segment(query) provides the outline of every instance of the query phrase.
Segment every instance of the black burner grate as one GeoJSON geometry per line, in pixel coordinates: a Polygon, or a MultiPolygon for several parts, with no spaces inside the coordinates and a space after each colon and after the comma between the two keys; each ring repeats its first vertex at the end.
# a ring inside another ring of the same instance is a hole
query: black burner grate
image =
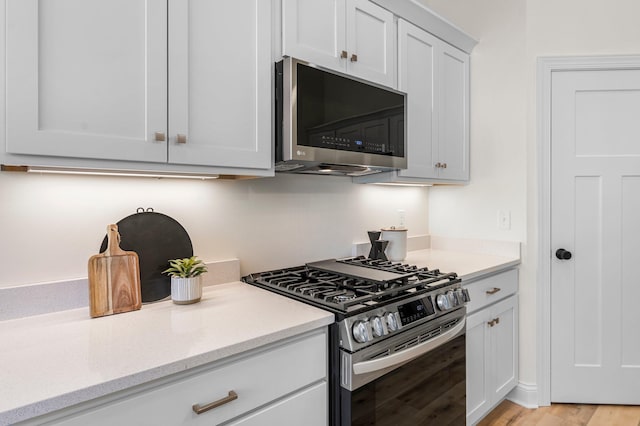
{"type": "Polygon", "coordinates": [[[337,313],[348,314],[358,313],[387,302],[397,300],[456,283],[460,281],[455,273],[442,274],[438,269],[418,268],[414,265],[408,265],[386,261],[379,261],[360,256],[338,260],[337,262],[396,273],[398,278],[380,281],[359,278],[354,276],[302,266],[252,274],[242,278],[245,282],[263,287],[313,304],[320,307],[327,308],[337,313]]]}

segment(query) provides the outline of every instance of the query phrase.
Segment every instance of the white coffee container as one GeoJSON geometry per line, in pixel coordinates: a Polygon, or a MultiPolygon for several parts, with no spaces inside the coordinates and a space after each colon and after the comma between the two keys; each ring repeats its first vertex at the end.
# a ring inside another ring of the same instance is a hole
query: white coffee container
{"type": "Polygon", "coordinates": [[[388,260],[396,262],[403,261],[407,255],[407,228],[402,228],[391,227],[381,229],[382,233],[380,239],[389,241],[386,251],[386,256],[388,260]]]}

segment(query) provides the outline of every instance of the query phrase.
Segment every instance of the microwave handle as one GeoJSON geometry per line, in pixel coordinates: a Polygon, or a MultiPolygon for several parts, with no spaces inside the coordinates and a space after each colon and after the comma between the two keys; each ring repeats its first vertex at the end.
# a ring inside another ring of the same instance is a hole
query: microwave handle
{"type": "Polygon", "coordinates": [[[382,358],[357,363],[353,365],[353,371],[355,375],[374,372],[398,365],[414,359],[431,350],[457,337],[458,333],[465,327],[466,319],[464,319],[458,324],[444,333],[434,338],[405,350],[393,354],[382,358]]]}

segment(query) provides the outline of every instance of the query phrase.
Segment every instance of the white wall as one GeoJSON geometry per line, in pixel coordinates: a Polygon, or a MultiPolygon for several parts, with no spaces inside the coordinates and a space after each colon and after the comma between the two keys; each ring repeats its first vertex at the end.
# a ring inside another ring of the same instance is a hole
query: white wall
{"type": "Polygon", "coordinates": [[[202,181],[169,179],[48,175],[0,172],[0,287],[87,277],[87,260],[99,250],[107,225],[134,213],[137,207],[152,207],[157,211],[171,216],[183,225],[191,237],[195,254],[206,261],[240,258],[242,274],[280,267],[288,267],[315,260],[350,255],[352,243],[369,241],[365,231],[393,225],[397,220],[397,209],[405,209],[409,235],[428,234],[428,189],[417,187],[396,187],[352,184],[349,178],[325,176],[284,175],[273,178],[238,181],[202,181]]]}
{"type": "Polygon", "coordinates": [[[541,56],[607,55],[612,54],[640,54],[640,3],[636,0],[616,0],[605,2],[592,0],[439,0],[421,1],[481,41],[471,56],[471,184],[463,188],[432,188],[430,195],[430,230],[433,235],[457,236],[462,235],[486,238],[519,240],[523,242],[523,263],[521,268],[520,297],[520,381],[529,384],[536,384],[536,310],[538,215],[538,175],[536,125],[536,60],[541,56]],[[506,231],[497,229],[496,209],[512,210],[512,230],[506,231]]]}

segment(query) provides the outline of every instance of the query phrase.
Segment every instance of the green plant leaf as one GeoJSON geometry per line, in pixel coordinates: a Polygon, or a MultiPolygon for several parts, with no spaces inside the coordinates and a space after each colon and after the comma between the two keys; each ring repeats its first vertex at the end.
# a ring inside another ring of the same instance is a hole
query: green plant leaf
{"type": "Polygon", "coordinates": [[[205,264],[195,256],[189,258],[177,259],[171,259],[168,261],[169,267],[161,273],[174,277],[188,278],[195,277],[207,272],[207,268],[205,264]]]}

